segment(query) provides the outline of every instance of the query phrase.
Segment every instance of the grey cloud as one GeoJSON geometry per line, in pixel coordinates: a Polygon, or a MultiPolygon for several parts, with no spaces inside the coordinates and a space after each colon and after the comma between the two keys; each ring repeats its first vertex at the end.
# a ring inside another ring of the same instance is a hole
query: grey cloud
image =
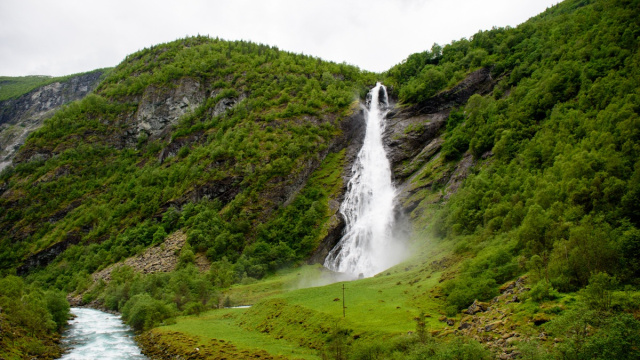
{"type": "Polygon", "coordinates": [[[349,63],[371,71],[383,71],[398,63],[412,53],[430,48],[434,42],[445,44],[455,39],[471,36],[480,29],[489,29],[493,26],[517,25],[558,1],[552,0],[418,0],[385,1],[381,0],[330,0],[326,1],[272,0],[253,1],[245,0],[223,1],[188,0],[179,2],[164,0],[153,1],[131,0],[97,1],[63,0],[3,0],[0,4],[0,75],[16,76],[36,74],[63,75],[116,65],[128,54],[152,45],[196,34],[216,36],[229,40],[249,40],[276,46],[282,49],[317,56],[327,60],[349,63]]]}

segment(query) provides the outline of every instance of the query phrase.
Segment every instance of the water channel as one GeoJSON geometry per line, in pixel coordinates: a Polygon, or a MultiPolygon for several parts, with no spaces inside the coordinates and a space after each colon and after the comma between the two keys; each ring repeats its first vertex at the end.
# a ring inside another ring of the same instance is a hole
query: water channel
{"type": "Polygon", "coordinates": [[[123,323],[119,316],[93,309],[85,308],[71,308],[71,313],[76,317],[69,322],[70,326],[63,335],[62,343],[67,350],[61,359],[70,360],[98,359],[102,360],[115,359],[121,360],[136,359],[148,359],[141,352],[134,340],[134,333],[127,325],[123,323]]]}

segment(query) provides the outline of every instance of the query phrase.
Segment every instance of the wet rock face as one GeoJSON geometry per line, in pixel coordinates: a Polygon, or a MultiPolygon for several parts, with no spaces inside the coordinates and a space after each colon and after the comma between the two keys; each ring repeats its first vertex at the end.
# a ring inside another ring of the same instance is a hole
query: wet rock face
{"type": "Polygon", "coordinates": [[[81,238],[77,233],[69,232],[66,236],[64,240],[57,243],[27,258],[23,264],[17,268],[17,274],[21,276],[25,275],[32,271],[32,270],[46,266],[69,247],[80,242],[81,238]]]}
{"type": "Polygon", "coordinates": [[[419,164],[408,167],[405,164],[417,161],[421,163],[425,162],[429,158],[415,159],[422,153],[434,153],[429,147],[433,147],[445,126],[451,110],[466,103],[471,96],[475,94],[485,95],[491,92],[497,81],[491,77],[491,68],[482,68],[470,74],[456,86],[449,90],[441,92],[421,103],[405,108],[390,111],[387,116],[388,119],[383,138],[394,175],[397,180],[402,180],[411,175],[411,169],[415,169],[419,164]]]}
{"type": "Polygon", "coordinates": [[[17,98],[0,101],[0,171],[5,167],[11,164],[17,150],[24,142],[29,134],[41,126],[46,119],[52,116],[55,111],[65,104],[83,98],[97,87],[103,72],[99,70],[93,72],[73,77],[67,80],[46,85],[33,90],[17,98]]]}
{"type": "Polygon", "coordinates": [[[342,176],[343,186],[339,193],[335,194],[335,198],[329,199],[329,209],[332,217],[328,220],[327,234],[308,260],[310,264],[318,263],[322,264],[328,254],[339,241],[342,237],[344,229],[346,224],[344,218],[339,211],[340,205],[344,199],[349,180],[352,175],[352,168],[355,160],[364,140],[366,129],[366,122],[364,110],[361,108],[350,116],[340,123],[341,131],[342,135],[334,140],[328,150],[332,152],[338,152],[345,148],[345,162],[342,171],[342,176]]]}

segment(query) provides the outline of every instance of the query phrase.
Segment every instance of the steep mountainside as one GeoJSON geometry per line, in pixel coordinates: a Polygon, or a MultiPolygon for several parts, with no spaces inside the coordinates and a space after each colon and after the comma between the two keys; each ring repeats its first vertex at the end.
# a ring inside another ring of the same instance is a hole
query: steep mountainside
{"type": "MultiPolygon", "coordinates": [[[[56,81],[47,79],[46,84],[38,87],[21,95],[0,101],[0,171],[10,164],[17,150],[25,141],[29,133],[40,127],[45,119],[52,116],[55,111],[63,105],[84,97],[96,88],[102,75],[105,73],[102,69],[87,73],[66,77],[56,81]]],[[[1,87],[8,86],[4,84],[12,82],[12,78],[3,78],[1,87]]]]}
{"type": "Polygon", "coordinates": [[[42,355],[45,350],[21,339],[53,333],[67,319],[62,294],[116,311],[137,331],[149,331],[142,338],[149,350],[168,358],[179,356],[199,358],[229,353],[287,356],[346,359],[488,359],[570,359],[637,358],[640,345],[640,159],[640,2],[636,0],[566,0],[515,28],[496,28],[413,55],[383,74],[370,74],[344,64],[336,64],[258,44],[194,37],[156,46],[131,55],[108,74],[92,94],[63,108],[32,133],[17,153],[12,168],[0,174],[0,307],[0,319],[17,331],[0,342],[16,354],[42,355]],[[327,272],[308,265],[273,276],[276,270],[322,260],[341,235],[345,220],[337,213],[363,133],[362,103],[367,91],[380,78],[389,88],[395,108],[388,113],[384,138],[398,191],[398,207],[410,221],[415,249],[412,259],[374,277],[349,283],[346,296],[340,284],[296,290],[310,273],[321,275],[318,284],[326,282],[327,272]],[[202,317],[176,318],[235,303],[255,304],[250,310],[217,310],[202,317]],[[173,253],[150,272],[140,260],[168,252],[173,253]],[[50,320],[36,325],[27,320],[37,313],[50,320]],[[205,273],[196,266],[204,256],[210,268],[205,273]],[[255,339],[266,345],[259,351],[251,344],[255,339]]]}
{"type": "Polygon", "coordinates": [[[354,154],[362,119],[356,103],[367,75],[350,66],[327,63],[307,56],[289,54],[267,46],[198,37],[163,45],[134,54],[108,74],[95,93],[57,113],[29,138],[16,157],[17,167],[4,175],[0,201],[6,210],[0,222],[2,237],[1,265],[6,269],[20,265],[19,274],[47,264],[73,244],[84,245],[64,260],[76,265],[48,272],[53,277],[77,276],[79,269],[89,273],[163,240],[167,233],[187,226],[189,242],[196,252],[206,252],[210,260],[242,261],[247,275],[257,277],[283,264],[308,257],[328,231],[323,225],[337,209],[328,199],[337,199],[342,191],[341,174],[354,154]],[[315,170],[322,168],[323,161],[334,168],[324,170],[338,175],[309,182],[315,170]],[[329,187],[317,187],[329,181],[329,187]]]}
{"type": "MultiPolygon", "coordinates": [[[[635,285],[638,278],[637,249],[639,218],[637,181],[640,132],[638,40],[640,29],[638,9],[633,1],[568,1],[549,10],[515,29],[494,29],[424,53],[411,55],[406,62],[388,71],[389,80],[396,82],[400,99],[411,105],[402,111],[422,114],[426,120],[399,120],[400,126],[391,136],[392,159],[398,159],[397,174],[402,178],[412,174],[413,192],[431,188],[443,188],[444,184],[431,183],[440,169],[467,162],[475,168],[458,193],[444,204],[436,228],[449,238],[464,242],[463,251],[476,252],[494,240],[500,239],[502,259],[511,269],[492,279],[499,283],[519,272],[517,261],[539,261],[545,275],[543,279],[564,292],[586,286],[592,273],[605,272],[635,285]],[[414,139],[421,141],[425,137],[435,138],[442,148],[437,153],[430,142],[415,158],[401,148],[414,139]],[[434,87],[420,88],[426,83],[442,88],[447,86],[445,79],[482,66],[459,84],[432,97],[434,87]],[[449,113],[440,113],[440,103],[451,104],[449,113]],[[440,139],[436,137],[438,128],[445,128],[440,139]],[[464,87],[475,87],[472,96],[464,87]],[[465,102],[455,101],[466,94],[465,102]]],[[[415,200],[430,198],[423,194],[415,200]]]]}

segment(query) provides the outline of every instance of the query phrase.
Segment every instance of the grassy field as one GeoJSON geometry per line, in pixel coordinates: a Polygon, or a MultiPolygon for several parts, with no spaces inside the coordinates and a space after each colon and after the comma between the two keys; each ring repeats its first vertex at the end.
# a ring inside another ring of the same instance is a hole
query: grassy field
{"type": "Polygon", "coordinates": [[[284,270],[255,283],[234,286],[225,293],[232,305],[253,305],[249,308],[215,310],[196,316],[180,317],[175,324],[156,328],[152,332],[167,339],[175,338],[178,333],[196,340],[190,341],[175,341],[170,344],[184,353],[195,346],[206,346],[221,340],[232,347],[231,352],[254,351],[263,350],[272,356],[296,359],[317,359],[337,333],[344,334],[350,343],[367,343],[393,338],[416,330],[416,318],[423,311],[426,315],[426,328],[432,331],[443,329],[445,325],[437,319],[442,315],[443,304],[435,287],[444,271],[452,271],[441,266],[451,256],[446,243],[426,241],[412,252],[414,256],[401,264],[371,278],[348,281],[344,281],[337,275],[328,271],[319,265],[305,265],[297,268],[284,270]],[[343,315],[343,285],[344,291],[345,310],[343,315]]]}
{"type": "Polygon", "coordinates": [[[238,325],[238,318],[247,310],[243,309],[221,309],[208,312],[198,317],[184,317],[178,318],[176,324],[159,328],[155,330],[166,333],[177,332],[195,337],[200,340],[197,345],[201,348],[213,340],[231,343],[239,350],[263,350],[272,355],[281,355],[288,358],[301,359],[318,359],[317,351],[299,346],[292,342],[285,339],[276,339],[264,333],[246,330],[238,325]]]}

